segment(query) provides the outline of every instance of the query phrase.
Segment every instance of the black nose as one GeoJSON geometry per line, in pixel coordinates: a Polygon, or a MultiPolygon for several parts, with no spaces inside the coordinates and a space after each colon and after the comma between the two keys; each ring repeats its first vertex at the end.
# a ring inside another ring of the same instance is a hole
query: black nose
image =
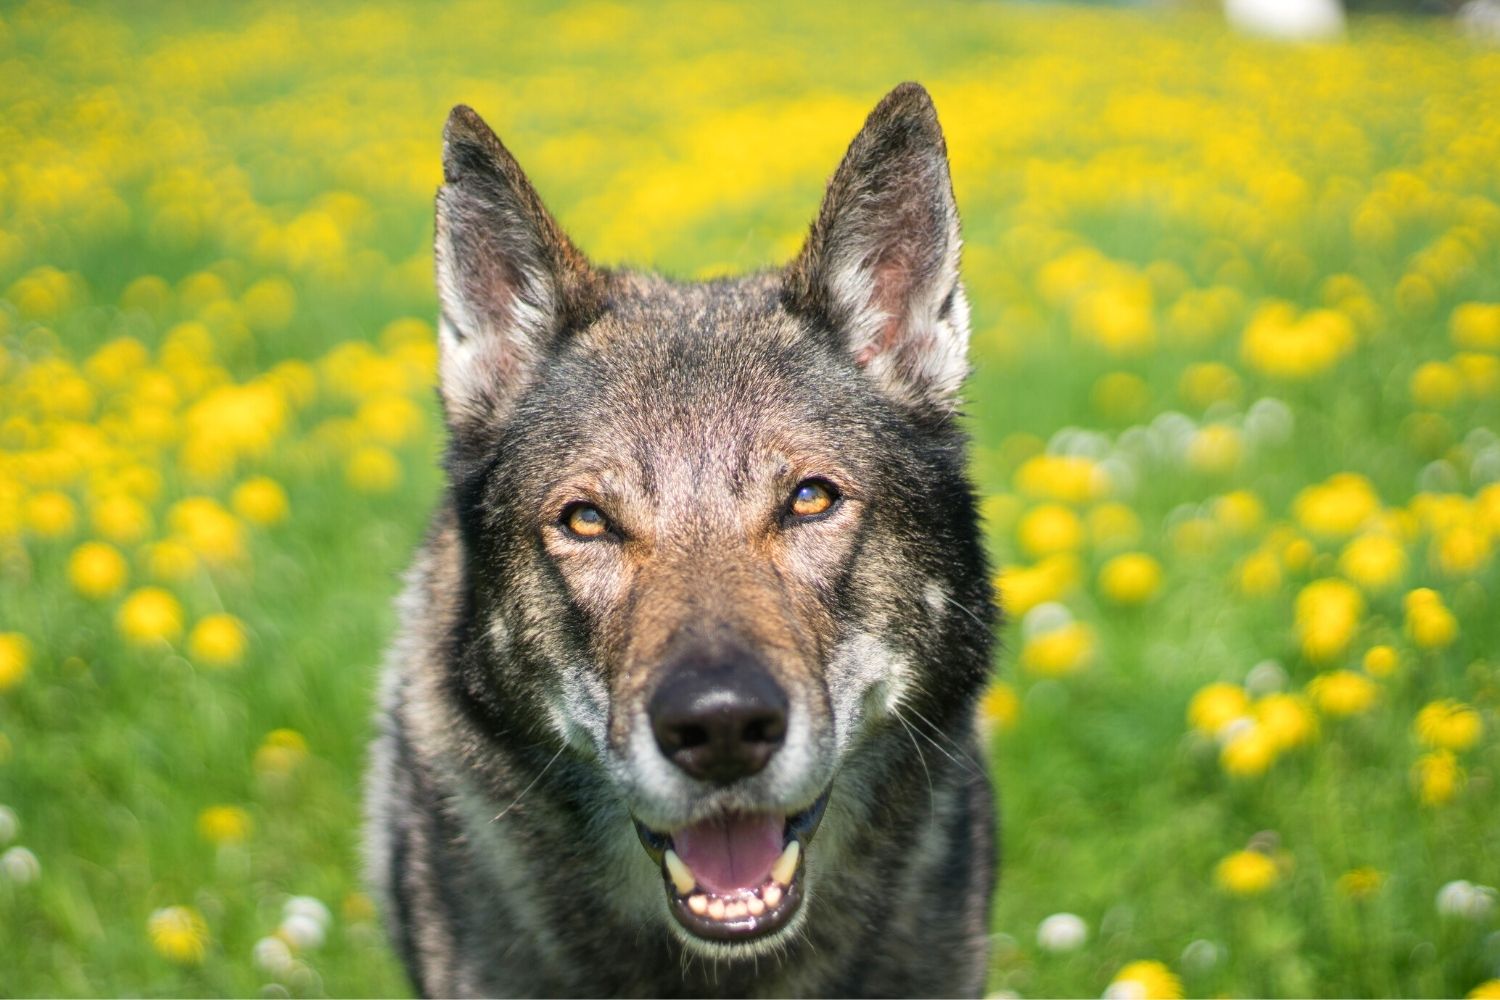
{"type": "Polygon", "coordinates": [[[665,678],[650,700],[648,713],[657,743],[663,754],[688,775],[718,784],[727,784],[761,771],[785,739],[788,702],[786,694],[760,662],[742,654],[713,659],[697,657],[667,671],[665,678]]]}

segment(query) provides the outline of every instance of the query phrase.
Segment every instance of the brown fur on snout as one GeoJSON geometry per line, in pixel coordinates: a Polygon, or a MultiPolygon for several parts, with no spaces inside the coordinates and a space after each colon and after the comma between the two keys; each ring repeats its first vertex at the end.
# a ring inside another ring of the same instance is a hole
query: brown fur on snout
{"type": "Polygon", "coordinates": [[[833,638],[833,618],[819,602],[787,590],[774,562],[757,560],[746,553],[716,552],[716,558],[695,559],[691,550],[641,568],[623,615],[623,639],[613,701],[621,708],[611,721],[611,739],[622,744],[628,735],[631,713],[641,710],[659,684],[671,682],[667,672],[680,650],[697,647],[711,656],[720,656],[742,649],[761,661],[796,705],[820,718],[826,716],[826,699],[819,694],[821,652],[833,638]]]}

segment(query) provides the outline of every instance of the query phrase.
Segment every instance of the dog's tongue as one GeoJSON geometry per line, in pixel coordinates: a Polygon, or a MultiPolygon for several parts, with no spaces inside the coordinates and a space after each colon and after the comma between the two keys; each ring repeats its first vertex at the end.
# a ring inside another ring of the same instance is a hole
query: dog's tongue
{"type": "Polygon", "coordinates": [[[729,815],[712,818],[673,832],[672,838],[675,851],[691,870],[701,886],[713,892],[726,893],[758,887],[769,877],[772,866],[783,850],[784,818],[770,815],[729,815]]]}

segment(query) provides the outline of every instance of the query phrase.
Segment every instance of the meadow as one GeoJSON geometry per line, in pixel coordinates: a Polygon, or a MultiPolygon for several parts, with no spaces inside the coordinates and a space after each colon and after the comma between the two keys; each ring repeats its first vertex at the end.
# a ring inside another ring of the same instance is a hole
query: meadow
{"type": "Polygon", "coordinates": [[[896,81],[919,78],[935,94],[952,156],[975,329],[967,411],[987,535],[1008,620],[983,720],[1001,798],[1004,844],[990,987],[1005,994],[1099,996],[1500,995],[1500,257],[1500,50],[1475,47],[1441,21],[1356,17],[1345,43],[1292,47],[1230,36],[1212,13],[962,3],[563,5],[297,5],[97,7],[34,0],[0,8],[0,995],[389,995],[407,991],[359,876],[359,792],[376,665],[394,623],[391,602],[439,487],[430,237],[442,123],[452,103],[470,103],[496,127],[575,240],[596,259],[698,278],[781,264],[798,248],[828,175],[869,108],[896,81]]]}

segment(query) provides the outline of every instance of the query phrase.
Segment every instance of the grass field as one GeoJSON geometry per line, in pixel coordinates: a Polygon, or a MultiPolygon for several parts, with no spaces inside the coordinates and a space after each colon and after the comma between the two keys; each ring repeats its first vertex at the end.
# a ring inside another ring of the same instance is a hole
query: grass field
{"type": "Polygon", "coordinates": [[[882,92],[910,77],[932,89],[949,136],[976,322],[969,410],[989,538],[1011,619],[986,710],[1006,840],[990,986],[1022,995],[1500,995],[1500,586],[1500,51],[1471,48],[1439,21],[1355,20],[1347,44],[1289,48],[1230,37],[1213,16],[1040,6],[756,4],[390,7],[261,3],[213,16],[183,4],[125,14],[40,0],[0,10],[0,995],[394,994],[406,991],[357,871],[359,784],[375,667],[393,623],[391,599],[438,487],[430,233],[441,123],[453,102],[471,103],[499,130],[575,239],[595,257],[699,277],[761,267],[792,255],[842,149],[882,92]]]}

